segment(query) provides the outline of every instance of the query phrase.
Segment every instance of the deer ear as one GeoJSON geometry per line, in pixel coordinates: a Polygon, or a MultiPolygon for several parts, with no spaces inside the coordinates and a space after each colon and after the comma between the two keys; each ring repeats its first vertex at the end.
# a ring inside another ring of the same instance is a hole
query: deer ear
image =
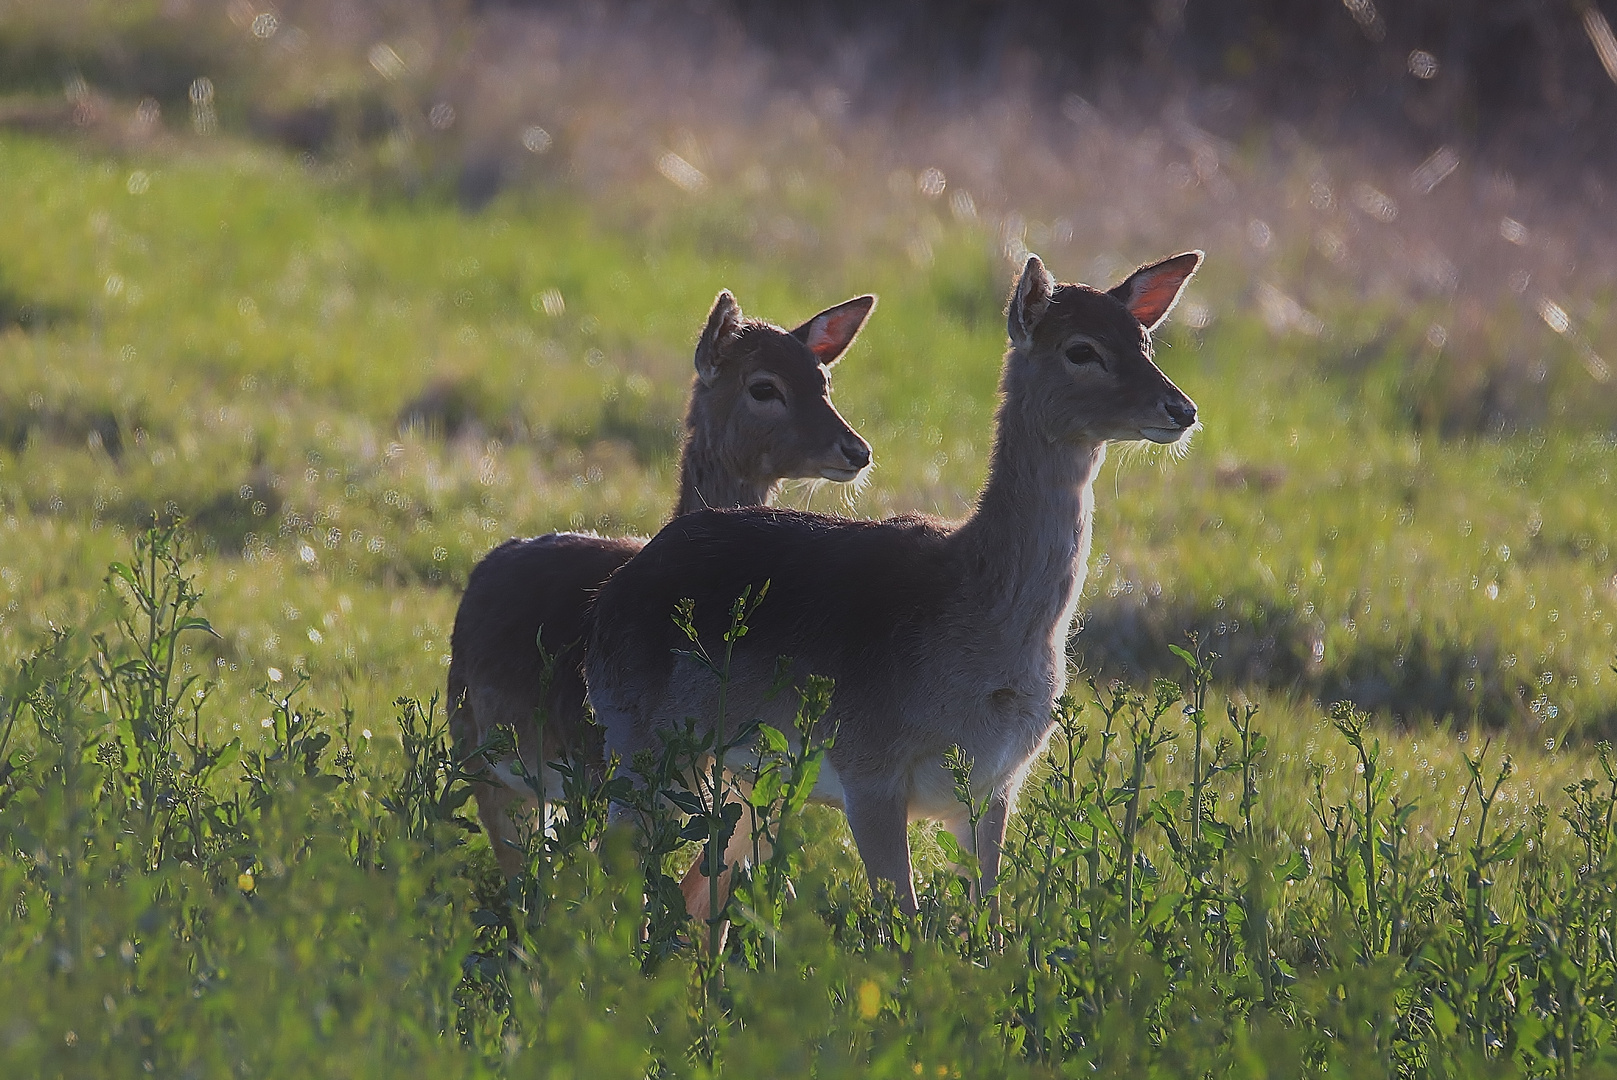
{"type": "Polygon", "coordinates": [[[1195,273],[1204,257],[1203,251],[1193,250],[1141,268],[1111,290],[1110,295],[1122,302],[1142,325],[1151,330],[1160,324],[1176,304],[1191,276],[1195,273]]]}
{"type": "Polygon", "coordinates": [[[742,310],[729,290],[721,290],[715,300],[705,327],[696,347],[694,361],[698,377],[704,386],[711,386],[718,378],[722,364],[724,347],[741,331],[743,319],[742,310]]]}
{"type": "Polygon", "coordinates": [[[1031,343],[1035,327],[1049,307],[1054,292],[1054,282],[1039,257],[1030,254],[1010,299],[1007,311],[1007,330],[1013,345],[1025,346],[1031,343]]]}
{"type": "Polygon", "coordinates": [[[850,346],[876,305],[877,297],[867,294],[849,300],[824,310],[790,332],[810,349],[822,365],[832,366],[850,346]]]}

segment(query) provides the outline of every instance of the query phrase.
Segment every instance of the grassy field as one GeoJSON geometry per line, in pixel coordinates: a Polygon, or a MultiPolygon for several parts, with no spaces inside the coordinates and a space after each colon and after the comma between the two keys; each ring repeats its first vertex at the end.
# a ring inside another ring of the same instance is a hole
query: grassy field
{"type": "MultiPolygon", "coordinates": [[[[47,621],[76,621],[122,529],[173,503],[191,518],[213,559],[204,583],[234,617],[219,653],[226,687],[238,703],[269,667],[307,667],[330,692],[428,693],[439,681],[454,587],[496,539],[566,527],[654,531],[667,509],[691,340],[711,295],[730,286],[749,311],[785,322],[858,290],[882,294],[880,313],[838,374],[837,400],[878,451],[873,481],[861,493],[800,492],[797,502],[876,516],[912,509],[962,514],[984,472],[1009,270],[967,225],[940,236],[932,269],[919,273],[904,256],[824,263],[804,277],[757,252],[714,253],[709,207],[697,206],[646,236],[608,226],[567,192],[517,192],[474,217],[439,205],[382,204],[246,145],[144,162],[11,137],[0,188],[18,223],[0,241],[5,332],[0,491],[11,533],[3,582],[19,605],[0,626],[0,646],[14,657],[47,621]]],[[[1614,444],[1607,430],[1545,428],[1503,438],[1444,439],[1407,421],[1393,377],[1333,371],[1330,341],[1273,334],[1236,304],[1242,283],[1214,252],[1190,299],[1229,312],[1201,330],[1171,325],[1161,352],[1165,368],[1199,403],[1207,424],[1187,461],[1125,460],[1105,477],[1080,656],[1093,669],[1154,673],[1187,628],[1217,636],[1225,671],[1245,685],[1351,698],[1414,725],[1433,718],[1463,731],[1479,724],[1544,739],[1607,729],[1617,716],[1617,690],[1606,670],[1617,642],[1617,563],[1611,553],[1614,444]]]]}
{"type": "MultiPolygon", "coordinates": [[[[217,136],[127,153],[100,142],[4,135],[0,152],[0,662],[5,666],[0,883],[8,898],[0,1053],[30,1075],[208,1074],[683,1075],[1291,1074],[1538,1075],[1600,1065],[1613,1020],[1611,788],[1594,746],[1617,726],[1617,563],[1612,554],[1617,462],[1606,386],[1589,381],[1567,341],[1543,330],[1550,421],[1492,435],[1449,431],[1415,407],[1446,373],[1440,304],[1377,323],[1373,302],[1345,296],[1319,336],[1266,319],[1242,259],[1191,230],[1176,246],[1208,245],[1209,266],[1160,340],[1161,365],[1198,403],[1205,426],[1185,460],[1119,453],[1100,481],[1096,547],[1073,659],[1102,686],[1189,678],[1170,648],[1193,629],[1220,656],[1204,712],[1160,714],[1173,741],[1152,748],[1150,704],[1084,707],[1087,747],[1029,795],[1000,933],[965,895],[927,833],[928,909],[911,925],[867,893],[834,814],[784,814],[783,860],[758,875],[724,965],[656,907],[642,941],[640,888],[688,852],[586,847],[599,807],[578,804],[579,832],[534,845],[530,875],[502,891],[482,837],[466,834],[462,766],[399,699],[440,692],[457,590],[480,555],[503,537],[564,528],[654,532],[670,504],[691,344],[715,291],[730,287],[749,313],[787,324],[858,291],[882,295],[869,327],[837,372],[837,404],[876,450],[868,486],[791,491],[789,503],[859,515],[965,512],[984,471],[1012,263],[990,225],[890,184],[897,215],[927,223],[925,251],[871,237],[789,258],[743,226],[751,202],[721,185],[696,196],[662,182],[629,214],[564,185],[519,185],[476,212],[383,191],[254,143],[217,136]],[[106,566],[128,560],[152,513],[186,515],[199,558],[188,566],[215,634],[180,633],[172,685],[110,666],[141,646],[116,632],[106,566]],[[1224,696],[1260,707],[1263,752],[1224,723],[1224,696]],[[1193,718],[1234,742],[1208,773],[1193,718]],[[85,634],[52,638],[64,626],[110,634],[99,675],[85,634]],[[1492,787],[1502,751],[1516,770],[1492,787]]],[[[830,237],[856,209],[812,179],[787,201],[798,228],[830,237]]],[[[1070,231],[1037,246],[1059,278],[1084,278],[1097,268],[1070,231]]]]}

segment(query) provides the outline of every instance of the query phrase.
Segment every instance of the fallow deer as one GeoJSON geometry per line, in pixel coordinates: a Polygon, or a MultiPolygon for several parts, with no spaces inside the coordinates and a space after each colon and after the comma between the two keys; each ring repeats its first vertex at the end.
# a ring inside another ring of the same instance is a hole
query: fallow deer
{"type": "MultiPolygon", "coordinates": [[[[1196,424],[1196,406],[1153,362],[1150,332],[1166,317],[1203,257],[1195,250],[1140,269],[1107,293],[1079,284],[1055,284],[1038,257],[1029,257],[1007,307],[1009,336],[989,475],[972,516],[956,525],[914,515],[874,522],[770,508],[705,511],[675,519],[608,581],[598,596],[586,661],[588,692],[610,749],[627,760],[639,749],[657,746],[657,730],[695,716],[711,728],[718,704],[716,676],[676,649],[690,648],[670,617],[682,597],[694,600],[695,628],[714,656],[736,596],[770,585],[733,650],[727,693],[729,722],[758,718],[790,733],[793,702],[775,693],[778,657],[791,657],[791,676],[824,675],[835,680],[829,715],[837,732],[814,796],[842,806],[869,878],[891,881],[906,912],[917,910],[906,825],[919,817],[942,820],[979,859],[985,890],[996,881],[1005,829],[1019,787],[1051,735],[1053,703],[1066,686],[1066,646],[1090,556],[1095,479],[1110,441],[1182,442],[1196,424]],[[973,796],[988,802],[974,838],[942,759],[957,744],[972,760],[973,796]]],[[[733,867],[751,840],[737,827],[725,864],[733,867]]],[[[701,914],[701,893],[687,881],[686,897],[701,914]]]]}
{"type": "MultiPolygon", "coordinates": [[[[645,538],[559,533],[507,541],[491,551],[472,571],[454,622],[448,682],[451,731],[465,750],[481,745],[499,724],[513,727],[527,773],[544,780],[547,800],[556,796],[556,775],[543,763],[565,758],[576,766],[597,767],[602,761],[600,730],[586,721],[581,659],[588,608],[598,586],[645,544],[645,538]],[[554,660],[546,680],[539,649],[554,660]],[[535,716],[544,716],[541,738],[535,716]]],[[[730,291],[717,296],[696,348],[676,515],[708,507],[735,507],[770,502],[783,478],[854,480],[871,464],[871,449],[835,409],[830,397],[830,371],[856,337],[877,299],[862,295],[823,311],[791,331],[745,316],[730,291]]],[[[520,827],[511,815],[537,811],[530,788],[506,762],[493,765],[489,782],[475,784],[480,817],[503,871],[513,875],[520,866],[520,827]]]]}

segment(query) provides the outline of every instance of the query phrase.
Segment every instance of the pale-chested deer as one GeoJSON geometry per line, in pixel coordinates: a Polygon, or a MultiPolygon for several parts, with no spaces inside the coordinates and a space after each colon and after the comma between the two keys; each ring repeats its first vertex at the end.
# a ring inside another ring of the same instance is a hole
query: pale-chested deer
{"type": "MultiPolygon", "coordinates": [[[[645,538],[562,533],[505,541],[473,568],[454,623],[448,684],[451,731],[466,751],[483,743],[500,724],[514,728],[525,770],[545,784],[547,798],[555,798],[556,774],[543,763],[563,759],[586,768],[602,761],[600,730],[586,721],[581,659],[588,607],[600,585],[646,543],[645,538]],[[546,677],[539,648],[554,660],[546,677]]],[[[830,397],[830,370],[852,343],[875,304],[875,296],[860,296],[825,310],[791,331],[745,316],[730,292],[719,293],[696,348],[676,515],[708,507],[734,507],[769,503],[783,478],[853,480],[871,464],[871,449],[835,409],[830,397]]],[[[531,788],[505,762],[488,769],[490,782],[475,784],[480,817],[503,871],[512,875],[520,867],[520,825],[512,817],[537,811],[531,788]]]]}
{"type": "MultiPolygon", "coordinates": [[[[1094,481],[1110,441],[1181,442],[1196,424],[1196,407],[1153,362],[1150,333],[1169,313],[1203,256],[1192,251],[1140,269],[1108,292],[1053,281],[1038,257],[1030,257],[1008,303],[1009,337],[989,475],[972,516],[956,525],[916,516],[867,521],[767,508],[701,512],[674,520],[606,583],[598,597],[586,661],[588,692],[610,749],[627,760],[639,749],[657,746],[657,730],[695,716],[711,726],[718,706],[716,676],[676,650],[688,646],[670,616],[682,598],[694,599],[696,630],[716,647],[737,596],[769,582],[768,596],[752,613],[749,632],[733,645],[726,706],[731,721],[756,718],[792,732],[790,695],[776,694],[777,657],[790,657],[793,676],[826,675],[836,680],[828,720],[838,726],[815,796],[842,806],[869,877],[893,882],[904,910],[917,910],[906,825],[919,817],[941,820],[978,856],[985,889],[996,881],[1004,835],[1017,792],[1052,731],[1052,706],[1067,682],[1065,647],[1084,580],[1091,543],[1094,481]],[[973,798],[988,802],[974,838],[942,759],[955,744],[972,759],[973,798]]],[[[738,827],[726,860],[733,867],[750,839],[738,827]]],[[[702,892],[687,882],[686,897],[700,914],[702,892]]]]}

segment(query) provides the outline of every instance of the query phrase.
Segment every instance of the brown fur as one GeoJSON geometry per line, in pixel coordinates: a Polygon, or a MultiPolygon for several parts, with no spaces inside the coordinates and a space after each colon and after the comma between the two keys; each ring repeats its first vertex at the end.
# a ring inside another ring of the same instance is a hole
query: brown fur
{"type": "MultiPolygon", "coordinates": [[[[463,753],[481,744],[502,724],[516,729],[519,752],[528,771],[550,785],[557,779],[542,763],[562,759],[594,769],[603,762],[601,731],[587,720],[581,667],[588,609],[599,586],[647,542],[642,538],[563,533],[505,541],[473,569],[454,622],[448,683],[451,729],[463,753]],[[539,648],[555,659],[547,691],[539,648]]],[[[859,297],[824,311],[793,331],[745,318],[731,295],[724,291],[717,299],[698,343],[677,511],[706,506],[738,506],[769,501],[782,478],[815,477],[850,480],[870,464],[869,446],[847,425],[831,403],[828,371],[850,344],[874,305],[875,297],[859,297]],[[768,386],[768,398],[760,402],[751,391],[768,386]]],[[[512,815],[533,809],[531,796],[508,781],[476,784],[480,817],[506,873],[518,870],[520,830],[512,815]]]]}
{"type": "Polygon", "coordinates": [[[989,886],[997,875],[1000,843],[1017,788],[1049,736],[1051,708],[1066,679],[1064,647],[1088,561],[1094,478],[1109,439],[1180,440],[1194,423],[1195,406],[1150,360],[1149,328],[1162,319],[1201,258],[1192,252],[1143,269],[1108,294],[1078,285],[1055,286],[1037,259],[1030,259],[1007,312],[1012,346],[1006,358],[991,471],[974,516],[958,526],[913,516],[872,523],[771,508],[705,511],[674,520],[606,583],[600,594],[586,663],[590,697],[612,750],[626,757],[655,743],[657,728],[693,715],[714,722],[717,680],[673,650],[683,645],[669,615],[680,598],[694,598],[696,626],[714,656],[734,597],[767,581],[770,589],[735,648],[727,698],[730,725],[756,717],[788,729],[793,702],[769,693],[779,656],[790,656],[793,676],[826,675],[836,680],[829,719],[839,725],[821,797],[842,804],[869,874],[893,881],[906,910],[915,911],[905,824],[914,817],[942,818],[977,852],[989,886]],[[940,759],[950,745],[961,745],[976,763],[972,779],[990,808],[972,837],[940,759]]]}

